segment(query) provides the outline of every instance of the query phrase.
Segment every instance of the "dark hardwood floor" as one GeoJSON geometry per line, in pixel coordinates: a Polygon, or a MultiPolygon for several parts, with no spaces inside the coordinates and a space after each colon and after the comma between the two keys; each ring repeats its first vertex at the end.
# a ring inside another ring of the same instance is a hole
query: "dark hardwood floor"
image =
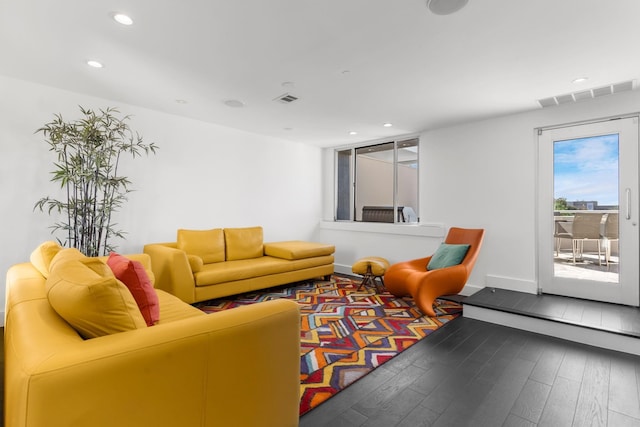
{"type": "Polygon", "coordinates": [[[301,427],[322,426],[407,426],[485,426],[489,427],[508,426],[604,426],[613,427],[640,426],[640,357],[584,345],[467,318],[457,318],[299,419],[301,427]]]}
{"type": "Polygon", "coordinates": [[[485,288],[470,297],[464,299],[464,305],[471,305],[544,319],[587,328],[610,332],[631,337],[640,338],[640,310],[636,307],[626,306],[547,294],[538,295],[496,288],[485,288]]]}

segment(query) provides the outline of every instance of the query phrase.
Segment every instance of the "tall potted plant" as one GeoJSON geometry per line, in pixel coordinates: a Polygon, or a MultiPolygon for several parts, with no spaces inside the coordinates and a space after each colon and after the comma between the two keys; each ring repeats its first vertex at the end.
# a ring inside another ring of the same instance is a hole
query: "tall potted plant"
{"type": "Polygon", "coordinates": [[[84,118],[74,121],[64,121],[61,115],[55,115],[55,119],[37,130],[36,133],[42,132],[50,148],[57,156],[51,181],[59,183],[66,197],[60,200],[47,196],[42,198],[35,204],[34,209],[47,210],[50,215],[52,211],[62,214],[61,219],[52,226],[52,233],[63,230],[67,236],[65,241],[58,240],[61,245],[77,248],[87,256],[107,255],[113,249],[112,238],[124,238],[124,231],[116,229],[112,214],[120,209],[127,198],[131,183],[126,176],[119,175],[119,163],[121,155],[126,154],[135,157],[143,153],[147,154],[156,152],[157,146],[153,144],[144,144],[141,136],[131,130],[128,124],[130,116],[118,117],[119,111],[114,108],[96,111],[79,107],[84,118]]]}

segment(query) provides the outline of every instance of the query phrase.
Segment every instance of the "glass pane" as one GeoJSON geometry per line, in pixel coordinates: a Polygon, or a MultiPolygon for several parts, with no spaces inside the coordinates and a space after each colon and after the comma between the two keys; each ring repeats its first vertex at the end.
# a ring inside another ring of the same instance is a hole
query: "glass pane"
{"type": "Polygon", "coordinates": [[[619,283],[618,266],[619,152],[619,134],[599,136],[559,141],[554,141],[554,217],[555,221],[554,276],[561,277],[619,283]]]}
{"type": "Polygon", "coordinates": [[[409,140],[398,142],[398,155],[397,160],[398,164],[397,189],[397,206],[402,209],[402,220],[405,222],[418,222],[418,138],[409,140]]]}
{"type": "Polygon", "coordinates": [[[393,206],[394,164],[394,142],[389,142],[356,149],[356,175],[355,208],[356,221],[379,222],[394,222],[393,206]]]}
{"type": "Polygon", "coordinates": [[[337,195],[336,218],[338,220],[351,220],[351,208],[352,190],[351,179],[351,167],[352,149],[345,150],[337,152],[337,195]]]}

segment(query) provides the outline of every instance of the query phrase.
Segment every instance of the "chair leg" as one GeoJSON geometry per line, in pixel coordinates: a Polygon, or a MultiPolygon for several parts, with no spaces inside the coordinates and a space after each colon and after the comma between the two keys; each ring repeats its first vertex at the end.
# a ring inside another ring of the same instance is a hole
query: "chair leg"
{"type": "Polygon", "coordinates": [[[364,275],[362,280],[361,283],[357,289],[357,290],[361,290],[361,289],[366,287],[366,285],[372,283],[375,287],[375,277],[374,279],[371,269],[371,265],[367,266],[367,270],[364,275]]]}
{"type": "Polygon", "coordinates": [[[600,251],[602,248],[602,240],[598,240],[598,265],[602,266],[602,258],[601,251],[600,251]]]}
{"type": "Polygon", "coordinates": [[[378,276],[380,280],[383,290],[384,289],[386,288],[384,281],[383,276],[378,276]]]}

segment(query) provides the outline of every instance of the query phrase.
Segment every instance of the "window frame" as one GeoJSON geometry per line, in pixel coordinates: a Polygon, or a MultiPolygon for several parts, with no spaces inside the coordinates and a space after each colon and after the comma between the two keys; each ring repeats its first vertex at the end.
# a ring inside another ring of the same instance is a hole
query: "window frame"
{"type": "Polygon", "coordinates": [[[334,195],[333,218],[334,222],[347,223],[354,223],[375,224],[375,221],[369,221],[357,220],[356,192],[357,188],[356,176],[357,172],[357,151],[362,148],[380,146],[393,143],[393,183],[392,181],[394,222],[380,222],[380,224],[409,225],[420,224],[420,148],[420,135],[401,135],[377,140],[365,141],[358,143],[334,148],[334,195]],[[396,214],[399,204],[398,188],[399,182],[398,174],[399,168],[399,150],[403,148],[402,143],[415,141],[416,153],[416,204],[415,209],[416,221],[412,222],[399,221],[396,214]],[[346,198],[340,196],[340,183],[345,177],[340,174],[344,164],[344,158],[341,162],[340,156],[344,153],[348,153],[349,181],[347,185],[349,189],[349,219],[339,219],[340,202],[344,203],[346,198]]]}

